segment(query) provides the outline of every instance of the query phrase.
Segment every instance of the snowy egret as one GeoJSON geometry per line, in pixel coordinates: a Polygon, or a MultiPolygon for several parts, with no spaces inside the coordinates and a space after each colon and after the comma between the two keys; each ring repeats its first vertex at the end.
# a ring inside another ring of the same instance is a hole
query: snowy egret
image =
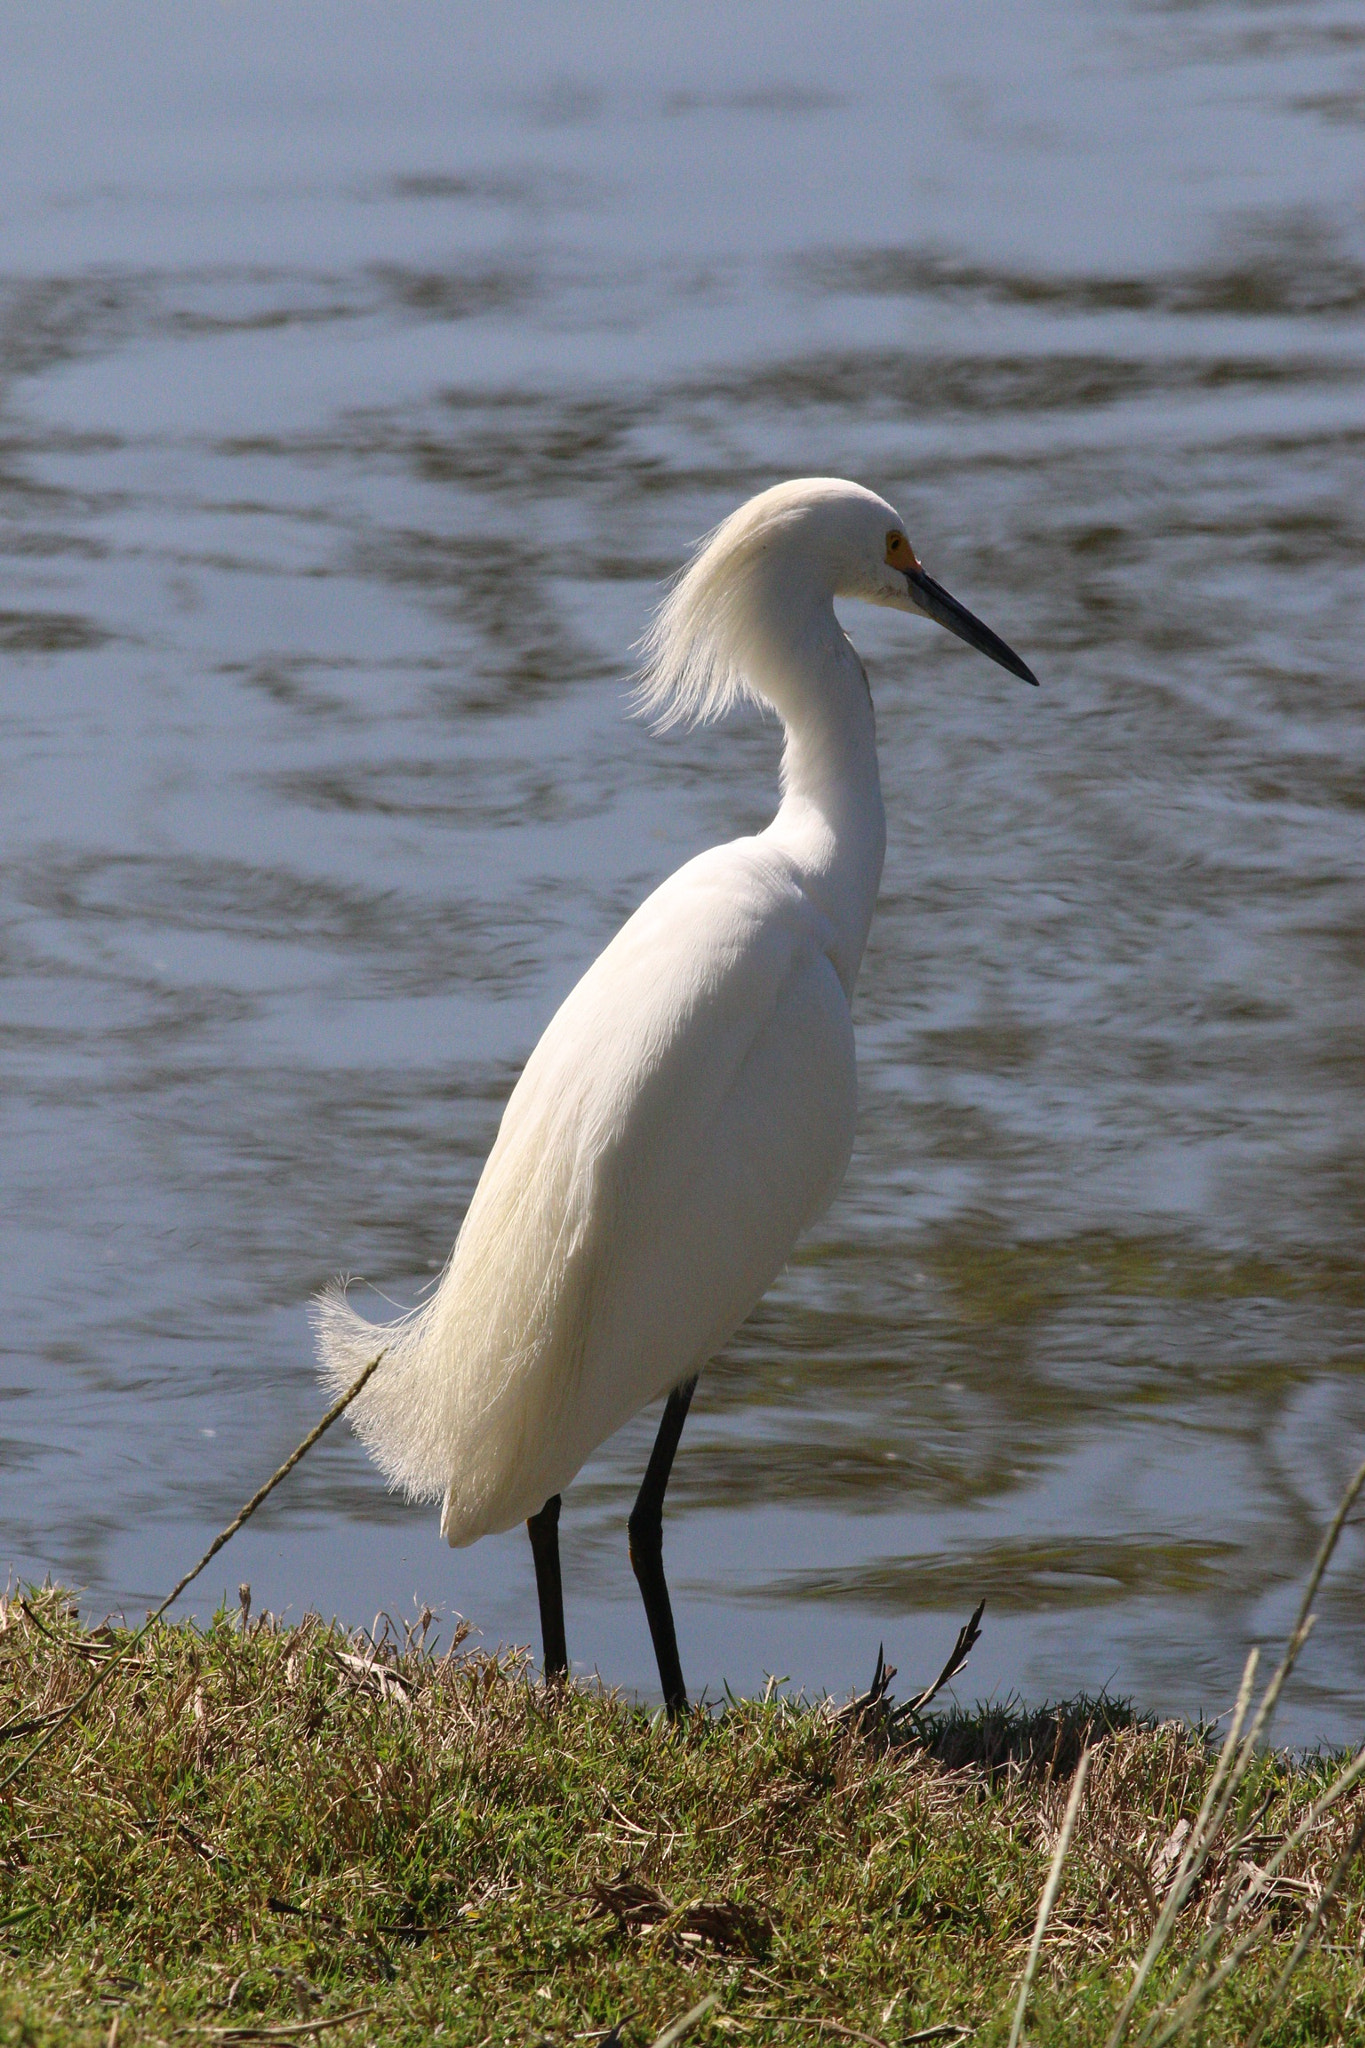
{"type": "MultiPolygon", "coordinates": [[[[357,1430],[390,1481],[415,1498],[443,1498],[441,1533],[456,1547],[526,1520],[535,1563],[546,1678],[567,1671],[558,1543],[560,1496],[592,1451],[651,1400],[667,1395],[658,1437],[629,1522],[629,1546],[671,1715],[687,1704],[661,1555],[663,1498],[697,1377],[777,1277],[799,1233],[825,1209],[844,1175],[854,1136],[856,1073],[851,1003],[883,866],[885,832],[872,703],[865,670],[833,611],[836,597],[923,613],[1030,684],[1037,680],[1016,654],[924,572],[894,508],[867,489],[840,479],[790,481],[752,498],[704,542],[655,615],[639,705],[662,726],[714,718],[745,698],[775,710],[785,729],[781,805],[767,829],[691,859],[640,906],[566,998],[533,1051],[513,1092],[440,1283],[428,1302],[383,1330],[386,1361],[352,1411],[357,1430]]],[[[318,1348],[327,1377],[340,1388],[374,1352],[377,1333],[334,1288],[316,1304],[318,1348]]]]}

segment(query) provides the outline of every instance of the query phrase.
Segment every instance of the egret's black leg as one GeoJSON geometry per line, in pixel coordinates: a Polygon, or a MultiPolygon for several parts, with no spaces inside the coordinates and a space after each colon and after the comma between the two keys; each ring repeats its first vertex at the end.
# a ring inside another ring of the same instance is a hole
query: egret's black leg
{"type": "Polygon", "coordinates": [[[671,1719],[676,1719],[686,1707],[687,1699],[662,1561],[662,1508],[671,1468],[697,1381],[695,1375],[669,1394],[647,1470],[629,1520],[629,1554],[641,1591],[657,1659],[665,1704],[671,1719]]]}
{"type": "Polygon", "coordinates": [[[546,1682],[566,1676],[568,1671],[558,1537],[561,1497],[557,1493],[526,1523],[534,1558],[543,1644],[543,1674],[546,1682]]]}

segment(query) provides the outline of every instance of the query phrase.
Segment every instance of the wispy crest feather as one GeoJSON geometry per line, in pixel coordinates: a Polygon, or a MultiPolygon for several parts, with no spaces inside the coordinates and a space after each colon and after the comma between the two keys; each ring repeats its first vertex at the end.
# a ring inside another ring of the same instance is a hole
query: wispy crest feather
{"type": "Polygon", "coordinates": [[[777,528],[786,524],[795,510],[784,490],[765,493],[737,510],[704,538],[658,608],[638,647],[644,659],[631,708],[660,730],[718,720],[742,701],[764,702],[751,676],[748,655],[754,629],[760,565],[777,528]]]}

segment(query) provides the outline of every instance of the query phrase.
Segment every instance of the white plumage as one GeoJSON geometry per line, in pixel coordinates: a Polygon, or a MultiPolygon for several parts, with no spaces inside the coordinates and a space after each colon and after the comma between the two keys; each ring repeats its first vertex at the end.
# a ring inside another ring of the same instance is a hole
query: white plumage
{"type": "Polygon", "coordinates": [[[857,1096],[851,1002],[883,864],[884,830],[872,706],[864,670],[833,612],[836,595],[926,611],[1003,660],[994,638],[923,574],[891,505],[851,482],[813,478],[768,490],[713,533],[663,603],[648,636],[639,704],[659,725],[715,717],[746,696],[775,709],[785,728],[782,805],[766,831],[701,854],[672,876],[638,909],[561,1005],[518,1080],[438,1289],[426,1304],[382,1331],[363,1321],[334,1290],[316,1306],[318,1346],[327,1377],[341,1389],[383,1342],[388,1355],[352,1415],[388,1480],[417,1498],[443,1497],[442,1532],[456,1546],[534,1515],[568,1483],[592,1451],[643,1405],[695,1375],[744,1319],[841,1182],[852,1144],[857,1096]]]}

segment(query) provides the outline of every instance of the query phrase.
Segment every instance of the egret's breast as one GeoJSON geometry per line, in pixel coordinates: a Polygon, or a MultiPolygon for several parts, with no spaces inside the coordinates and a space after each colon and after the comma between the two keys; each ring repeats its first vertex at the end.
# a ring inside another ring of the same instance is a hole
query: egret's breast
{"type": "Polygon", "coordinates": [[[794,918],[782,936],[783,968],[726,977],[665,1052],[597,1163],[600,1234],[595,1232],[592,1326],[582,1356],[581,1404],[574,1431],[585,1454],[644,1404],[706,1361],[729,1337],[782,1269],[801,1231],[823,1211],[840,1184],[851,1152],[856,1111],[856,1068],[848,999],[812,925],[794,918]]]}

